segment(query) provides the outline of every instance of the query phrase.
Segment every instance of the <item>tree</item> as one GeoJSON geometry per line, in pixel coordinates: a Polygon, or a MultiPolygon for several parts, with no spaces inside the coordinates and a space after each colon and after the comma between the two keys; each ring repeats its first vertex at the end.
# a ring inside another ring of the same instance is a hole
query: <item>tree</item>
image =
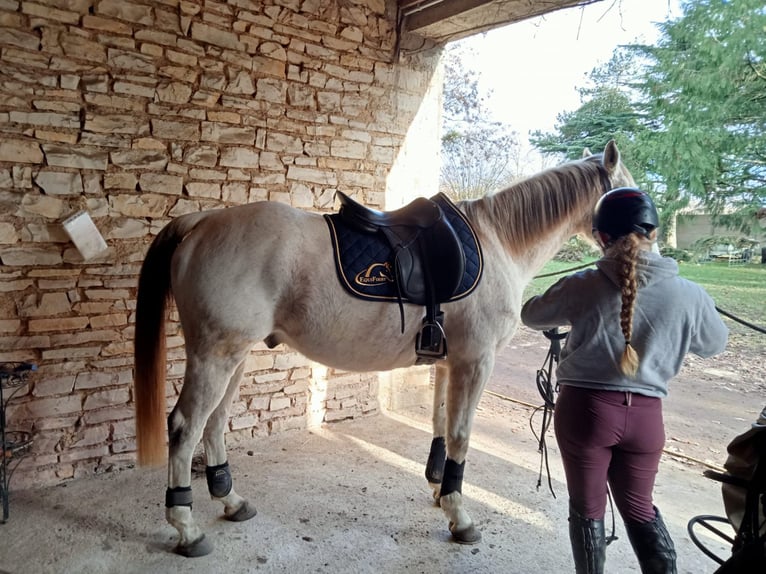
{"type": "Polygon", "coordinates": [[[756,209],[766,202],[766,33],[766,14],[762,0],[699,0],[684,2],[682,18],[661,24],[661,38],[656,46],[634,46],[635,50],[649,60],[640,89],[643,96],[641,103],[650,129],[642,134],[641,143],[652,154],[650,170],[664,180],[668,200],[699,202],[723,224],[751,226],[756,209]]]}
{"type": "Polygon", "coordinates": [[[626,148],[636,131],[640,128],[634,111],[626,95],[617,89],[605,88],[605,89],[591,93],[591,99],[587,100],[576,111],[558,113],[554,134],[534,131],[529,139],[537,149],[546,154],[561,154],[571,160],[581,157],[584,149],[601,150],[610,139],[615,139],[621,149],[626,148]]]}
{"type": "Polygon", "coordinates": [[[466,70],[464,63],[466,49],[454,43],[445,52],[445,69],[443,117],[442,162],[440,188],[454,200],[459,200],[480,197],[506,185],[513,177],[512,168],[520,153],[516,134],[506,125],[490,119],[490,114],[479,91],[477,72],[466,70]]]}
{"type": "Polygon", "coordinates": [[[547,133],[535,130],[530,137],[530,142],[543,154],[561,154],[567,159],[573,160],[581,157],[584,149],[601,150],[610,139],[615,139],[624,152],[629,151],[638,132],[643,129],[638,112],[631,101],[630,85],[636,73],[633,59],[630,53],[618,49],[607,63],[593,69],[589,75],[590,85],[578,89],[582,104],[577,110],[570,112],[563,112],[558,115],[554,131],[547,133]]]}
{"type": "Polygon", "coordinates": [[[615,139],[638,186],[650,193],[654,198],[660,211],[662,232],[669,232],[672,228],[672,222],[679,206],[666,200],[664,186],[651,172],[650,160],[651,156],[643,146],[643,135],[647,129],[647,119],[641,109],[634,101],[640,96],[635,87],[642,77],[643,68],[637,54],[629,48],[617,49],[608,62],[593,69],[588,76],[589,84],[578,90],[582,104],[576,111],[559,113],[553,132],[536,131],[529,137],[532,143],[542,154],[559,154],[570,160],[581,157],[585,148],[594,151],[602,150],[610,139],[615,139]]]}
{"type": "Polygon", "coordinates": [[[592,87],[581,90],[582,106],[575,111],[561,114],[554,133],[535,133],[532,142],[543,152],[564,154],[570,158],[577,157],[583,147],[600,148],[610,136],[616,139],[637,182],[654,196],[665,224],[672,221],[676,213],[691,202],[702,206],[722,224],[747,228],[753,224],[755,211],[766,203],[766,33],[766,14],[762,0],[698,0],[684,2],[682,17],[660,24],[660,40],[653,46],[634,44],[619,49],[610,61],[590,74],[592,87]]]}

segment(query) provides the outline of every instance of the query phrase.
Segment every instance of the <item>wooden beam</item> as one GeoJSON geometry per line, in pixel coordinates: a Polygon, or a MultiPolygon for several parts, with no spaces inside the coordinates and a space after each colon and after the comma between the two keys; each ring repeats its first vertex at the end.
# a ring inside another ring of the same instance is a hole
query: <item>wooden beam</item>
{"type": "Polygon", "coordinates": [[[426,2],[412,3],[408,6],[403,8],[405,15],[404,25],[406,30],[414,31],[455,16],[462,13],[493,2],[493,0],[446,0],[441,2],[433,3],[426,2]],[[418,10],[418,5],[422,5],[425,7],[418,10]],[[416,10],[411,13],[407,12],[411,10],[416,10]]]}
{"type": "Polygon", "coordinates": [[[428,38],[438,43],[456,39],[489,30],[494,28],[563,9],[595,3],[604,0],[401,0],[400,7],[403,18],[403,30],[428,38]]]}

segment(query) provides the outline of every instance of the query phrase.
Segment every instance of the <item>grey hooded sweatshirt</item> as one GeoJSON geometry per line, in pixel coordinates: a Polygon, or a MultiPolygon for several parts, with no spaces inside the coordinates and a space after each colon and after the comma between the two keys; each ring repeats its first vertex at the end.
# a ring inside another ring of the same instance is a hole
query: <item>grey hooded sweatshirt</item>
{"type": "Polygon", "coordinates": [[[556,372],[558,384],[602,390],[628,391],[655,397],[667,397],[669,380],[679,373],[686,353],[708,357],[724,351],[728,337],[728,330],[715,308],[714,302],[701,286],[678,276],[678,264],[672,259],[647,251],[640,251],[637,265],[638,293],[634,313],[631,343],[639,355],[639,369],[635,378],[623,375],[618,366],[626,345],[620,326],[621,292],[619,285],[618,262],[613,258],[605,257],[596,262],[597,269],[586,270],[561,279],[540,296],[533,297],[524,304],[521,313],[522,322],[533,329],[544,330],[567,325],[571,326],[556,372]]]}

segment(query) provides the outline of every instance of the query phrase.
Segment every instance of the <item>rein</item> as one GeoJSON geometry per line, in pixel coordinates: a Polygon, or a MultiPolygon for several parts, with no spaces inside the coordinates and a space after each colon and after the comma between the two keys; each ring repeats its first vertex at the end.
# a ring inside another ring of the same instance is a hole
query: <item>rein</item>
{"type": "Polygon", "coordinates": [[[732,314],[727,312],[716,306],[715,309],[721,314],[737,322],[754,330],[763,334],[766,334],[766,328],[755,325],[744,320],[732,314]]]}
{"type": "MultiPolygon", "coordinates": [[[[751,329],[762,334],[766,334],[766,328],[756,325],[738,317],[732,313],[728,312],[717,306],[715,306],[716,311],[722,315],[751,329]]],[[[543,278],[565,274],[592,266],[595,263],[589,263],[554,272],[538,275],[533,277],[533,280],[543,278]]]]}
{"type": "Polygon", "coordinates": [[[548,488],[555,499],[556,495],[553,489],[549,464],[547,445],[545,436],[552,421],[552,417],[555,404],[555,393],[559,390],[553,386],[551,375],[553,368],[553,362],[558,363],[561,349],[561,341],[567,337],[568,332],[559,333],[558,327],[542,332],[550,341],[549,350],[541,368],[537,370],[536,379],[537,388],[545,404],[534,410],[530,419],[530,427],[535,437],[538,441],[538,451],[541,455],[540,467],[537,485],[538,491],[542,483],[543,464],[545,466],[548,482],[548,488]],[[535,413],[542,409],[543,415],[539,437],[535,432],[532,422],[535,413]]]}
{"type": "MultiPolygon", "coordinates": [[[[538,491],[542,483],[543,463],[545,467],[549,489],[554,499],[557,498],[552,486],[552,482],[545,436],[553,419],[553,413],[555,406],[555,394],[558,390],[558,385],[553,385],[551,377],[554,362],[558,363],[561,350],[561,342],[568,336],[569,332],[560,333],[557,327],[543,332],[544,336],[550,340],[549,350],[542,367],[538,370],[536,379],[538,390],[545,404],[536,408],[530,417],[530,427],[534,436],[538,439],[539,450],[541,458],[537,487],[538,491]],[[543,410],[543,417],[539,438],[532,426],[532,419],[535,413],[541,409],[543,410]]],[[[607,493],[612,519],[612,534],[606,537],[606,546],[619,539],[615,534],[615,516],[613,502],[609,486],[607,486],[607,493]]]]}
{"type": "Polygon", "coordinates": [[[591,266],[595,263],[588,263],[577,266],[559,271],[538,275],[533,277],[533,280],[536,279],[554,276],[562,274],[570,273],[570,272],[586,268],[591,266]]]}

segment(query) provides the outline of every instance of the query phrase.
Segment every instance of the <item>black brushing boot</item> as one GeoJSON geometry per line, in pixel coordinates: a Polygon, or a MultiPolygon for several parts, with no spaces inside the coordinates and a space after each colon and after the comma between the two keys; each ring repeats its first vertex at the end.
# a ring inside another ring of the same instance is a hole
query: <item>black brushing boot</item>
{"type": "Polygon", "coordinates": [[[642,574],[677,574],[676,561],[676,554],[673,542],[658,510],[655,506],[655,519],[647,523],[626,522],[625,525],[630,542],[638,559],[642,574]]]}
{"type": "Polygon", "coordinates": [[[603,574],[604,570],[606,549],[604,519],[586,519],[570,507],[569,516],[569,532],[575,566],[576,574],[603,574]]]}

